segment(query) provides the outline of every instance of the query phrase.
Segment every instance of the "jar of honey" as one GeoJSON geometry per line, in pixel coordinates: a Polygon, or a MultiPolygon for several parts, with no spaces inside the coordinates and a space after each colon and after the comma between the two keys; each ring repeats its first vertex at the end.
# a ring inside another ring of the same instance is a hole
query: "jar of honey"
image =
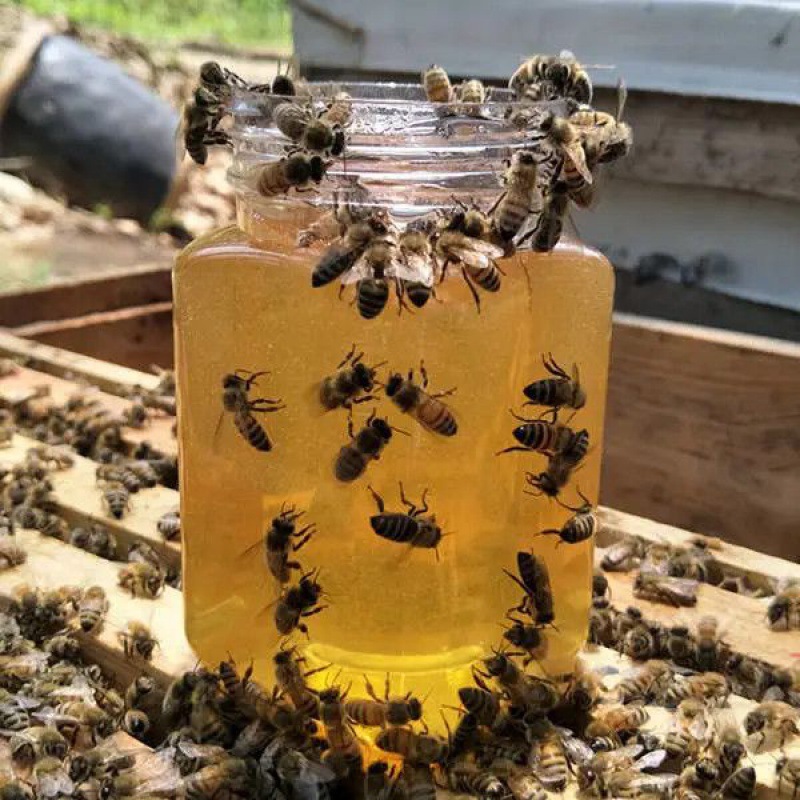
{"type": "MultiPolygon", "coordinates": [[[[285,173],[288,140],[275,125],[276,98],[244,92],[232,102],[234,154],[229,176],[238,189],[238,224],[202,237],[180,254],[174,276],[185,604],[188,638],[202,659],[212,664],[230,655],[270,684],[275,651],[288,638],[305,657],[314,685],[349,684],[362,696],[365,677],[381,688],[388,673],[393,694],[411,691],[436,706],[457,703],[456,688],[471,682],[471,669],[498,648],[520,652],[507,633],[516,621],[537,628],[542,641],[526,664],[550,675],[568,673],[586,636],[592,569],[592,539],[559,536],[567,522],[598,499],[613,293],[613,270],[601,255],[565,234],[551,252],[537,252],[522,243],[517,249],[462,241],[463,219],[470,208],[490,212],[522,151],[536,152],[528,132],[509,122],[510,99],[497,90],[477,113],[427,103],[419,85],[312,85],[312,108],[321,109],[342,89],[350,93],[346,152],[315,163],[324,173],[295,184],[285,173]],[[533,600],[523,601],[527,553],[548,572],[554,619],[537,621],[533,600]],[[348,228],[367,219],[381,247],[367,250],[348,228]],[[432,251],[411,251],[404,232],[424,231],[432,251]],[[558,478],[559,453],[576,443],[583,448],[558,478]],[[453,234],[455,258],[449,258],[445,234],[453,234]],[[298,187],[273,192],[275,181],[298,187]]],[[[546,152],[536,164],[547,171],[546,152]]]]}

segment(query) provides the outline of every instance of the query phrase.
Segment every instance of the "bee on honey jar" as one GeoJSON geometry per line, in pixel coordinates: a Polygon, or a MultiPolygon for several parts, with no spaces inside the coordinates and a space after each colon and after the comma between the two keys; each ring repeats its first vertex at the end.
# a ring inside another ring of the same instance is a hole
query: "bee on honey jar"
{"type": "Polygon", "coordinates": [[[318,571],[312,570],[302,575],[297,585],[284,589],[275,606],[274,617],[275,625],[278,632],[283,635],[287,635],[296,629],[308,636],[308,629],[303,620],[319,613],[327,607],[319,604],[323,591],[318,579],[318,571]]]}
{"type": "Polygon", "coordinates": [[[337,479],[343,482],[352,482],[362,475],[371,461],[380,459],[380,455],[391,439],[393,432],[408,434],[391,426],[386,418],[377,417],[376,412],[373,411],[362,429],[355,433],[353,426],[352,418],[348,419],[348,431],[351,441],[342,447],[334,463],[334,473],[337,479]]]}
{"type": "Polygon", "coordinates": [[[453,411],[440,399],[451,395],[455,392],[455,388],[433,394],[427,393],[428,375],[423,362],[420,361],[421,385],[414,383],[414,371],[410,369],[408,375],[405,379],[398,373],[391,374],[385,386],[386,394],[400,410],[411,415],[426,428],[432,432],[448,437],[455,435],[459,429],[453,411]]]}
{"type": "Polygon", "coordinates": [[[236,372],[225,375],[222,382],[223,386],[222,402],[224,411],[232,413],[236,428],[247,443],[256,450],[267,453],[274,447],[265,429],[256,419],[253,412],[264,413],[273,413],[286,407],[280,399],[259,398],[251,399],[248,392],[259,376],[269,374],[265,371],[251,372],[244,370],[236,370],[236,372]]]}
{"type": "Polygon", "coordinates": [[[319,395],[320,401],[326,409],[332,410],[340,407],[350,409],[352,405],[366,402],[375,398],[371,393],[375,383],[376,370],[386,362],[381,362],[373,366],[369,366],[363,362],[364,352],[356,353],[356,345],[354,344],[342,361],[338,364],[336,372],[324,378],[320,386],[319,395]]]}
{"type": "Polygon", "coordinates": [[[543,406],[556,411],[563,407],[567,407],[576,410],[583,408],[586,402],[586,393],[580,382],[578,366],[573,364],[571,376],[555,361],[551,353],[541,357],[545,368],[552,377],[537,380],[529,384],[522,391],[528,399],[524,405],[543,406]]]}
{"type": "Polygon", "coordinates": [[[512,416],[524,423],[515,428],[512,433],[519,445],[509,447],[499,451],[497,455],[516,451],[529,452],[534,451],[553,456],[558,455],[572,465],[577,464],[585,455],[588,450],[589,436],[587,429],[576,431],[564,424],[537,419],[533,420],[518,416],[512,412],[512,416]]]}
{"type": "Polygon", "coordinates": [[[434,549],[438,561],[438,546],[444,535],[433,514],[428,514],[429,509],[426,498],[428,490],[423,490],[421,506],[417,506],[406,498],[402,483],[400,483],[400,493],[401,501],[407,508],[408,512],[386,512],[384,502],[380,495],[369,485],[368,489],[376,503],[379,513],[371,517],[370,524],[376,534],[390,541],[408,544],[412,547],[434,549]]]}
{"type": "Polygon", "coordinates": [[[503,572],[522,588],[525,594],[520,604],[509,610],[527,614],[534,619],[537,626],[551,625],[555,618],[553,602],[553,597],[548,570],[544,561],[532,553],[525,551],[518,551],[517,556],[518,576],[507,570],[503,572]]]}
{"type": "Polygon", "coordinates": [[[582,506],[578,507],[575,512],[560,529],[544,529],[536,535],[555,535],[559,537],[559,541],[556,546],[562,543],[575,544],[588,540],[596,533],[599,527],[599,523],[591,504],[580,491],[578,493],[584,502],[582,506]]]}

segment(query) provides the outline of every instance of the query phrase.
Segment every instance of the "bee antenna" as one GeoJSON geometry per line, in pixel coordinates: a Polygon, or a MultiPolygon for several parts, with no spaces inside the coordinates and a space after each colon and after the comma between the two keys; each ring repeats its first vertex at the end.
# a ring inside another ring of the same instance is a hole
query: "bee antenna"
{"type": "Polygon", "coordinates": [[[395,432],[403,435],[410,436],[410,433],[404,430],[395,427],[391,425],[390,424],[390,429],[395,432]]]}

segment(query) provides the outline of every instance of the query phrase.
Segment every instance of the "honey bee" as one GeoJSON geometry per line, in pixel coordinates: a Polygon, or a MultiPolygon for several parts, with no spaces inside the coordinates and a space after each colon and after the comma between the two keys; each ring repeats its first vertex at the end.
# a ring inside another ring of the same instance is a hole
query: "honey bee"
{"type": "Polygon", "coordinates": [[[128,621],[127,625],[125,630],[118,633],[118,638],[122,645],[125,656],[129,658],[140,658],[146,661],[151,661],[154,648],[158,646],[158,642],[148,627],[142,623],[137,621],[128,621]]]}
{"type": "Polygon", "coordinates": [[[350,221],[341,237],[326,250],[312,271],[311,282],[313,288],[325,286],[355,266],[371,242],[377,238],[387,237],[390,233],[390,227],[385,212],[375,212],[363,219],[354,219],[350,221]]]}
{"type": "Polygon", "coordinates": [[[549,573],[544,562],[534,554],[519,550],[517,554],[517,565],[519,577],[504,569],[504,573],[523,589],[524,595],[520,605],[510,610],[528,614],[535,622],[537,626],[551,625],[555,618],[553,606],[553,596],[550,584],[549,573]]]}
{"type": "Polygon", "coordinates": [[[570,123],[578,127],[581,133],[585,150],[592,154],[591,160],[597,163],[609,163],[627,155],[633,144],[632,130],[628,124],[621,120],[627,95],[624,84],[620,83],[618,87],[617,109],[614,115],[604,112],[579,109],[573,112],[569,118],[570,123]]]}
{"type": "Polygon", "coordinates": [[[531,236],[531,248],[537,252],[551,252],[559,242],[563,229],[563,224],[568,208],[569,197],[565,184],[557,183],[550,188],[544,197],[543,206],[536,227],[531,236]]]}
{"type": "Polygon", "coordinates": [[[281,103],[274,111],[273,118],[277,128],[303,150],[328,156],[338,157],[343,153],[345,146],[345,135],[343,130],[338,124],[333,124],[321,116],[316,116],[311,108],[292,103],[281,103]]]}
{"type": "Polygon", "coordinates": [[[143,485],[137,475],[121,465],[117,464],[100,464],[96,469],[95,473],[98,484],[103,485],[107,485],[113,483],[122,484],[129,493],[137,493],[141,489],[143,485]]]}
{"type": "Polygon", "coordinates": [[[80,628],[84,633],[95,635],[101,630],[105,615],[110,607],[105,591],[99,586],[92,586],[83,591],[78,606],[78,619],[80,628]]]}
{"type": "Polygon", "coordinates": [[[669,628],[668,635],[666,642],[666,647],[669,657],[679,665],[688,667],[693,665],[696,652],[696,645],[686,625],[676,625],[669,628]]]}
{"type": "Polygon", "coordinates": [[[481,769],[475,765],[465,762],[461,762],[451,767],[447,770],[448,785],[451,790],[458,792],[463,792],[489,800],[501,800],[508,796],[508,792],[502,781],[490,771],[481,769]]]}
{"type": "Polygon", "coordinates": [[[587,104],[592,100],[592,84],[587,72],[571,53],[564,51],[558,56],[534,55],[525,60],[513,74],[509,82],[509,87],[519,99],[523,98],[533,100],[549,99],[554,96],[569,97],[580,103],[587,104]]]}
{"type": "Polygon", "coordinates": [[[151,698],[156,687],[155,681],[147,675],[138,675],[128,687],[125,693],[125,705],[130,709],[140,708],[146,702],[151,698]]]}
{"type": "Polygon", "coordinates": [[[561,736],[551,725],[544,735],[535,742],[534,771],[538,779],[549,792],[562,792],[566,787],[569,775],[569,768],[566,754],[561,736]]]}
{"type": "Polygon", "coordinates": [[[334,465],[334,473],[337,479],[343,482],[352,482],[362,475],[366,469],[370,461],[379,459],[380,455],[391,439],[393,431],[402,432],[391,426],[386,418],[377,417],[374,410],[368,418],[365,426],[355,434],[351,417],[348,421],[348,434],[351,441],[340,449],[334,465]]]}
{"type": "Polygon", "coordinates": [[[698,668],[704,672],[715,671],[718,667],[721,642],[718,619],[711,615],[704,615],[697,622],[696,630],[694,658],[698,668]]]}
{"type": "Polygon", "coordinates": [[[281,583],[288,583],[291,578],[291,571],[303,569],[298,561],[289,561],[290,552],[297,552],[311,539],[316,530],[316,526],[312,523],[299,529],[296,528],[296,522],[305,512],[296,512],[293,506],[288,508],[283,508],[280,514],[274,518],[264,537],[246,550],[244,556],[256,547],[263,547],[266,564],[271,574],[281,583]]]}
{"type": "Polygon", "coordinates": [[[725,779],[737,770],[740,762],[746,753],[746,748],[742,739],[736,718],[729,709],[719,709],[714,712],[714,728],[713,749],[721,774],[725,779]]]}
{"type": "Polygon", "coordinates": [[[400,492],[401,502],[408,508],[408,512],[385,512],[384,501],[370,485],[368,489],[376,503],[379,513],[370,518],[371,527],[378,536],[397,543],[407,543],[412,547],[434,549],[438,561],[438,547],[444,535],[433,514],[427,514],[429,509],[426,498],[428,490],[423,490],[421,506],[417,507],[406,498],[402,483],[400,483],[400,492]]]}
{"type": "Polygon", "coordinates": [[[337,371],[333,374],[324,378],[320,386],[319,397],[322,404],[328,411],[341,407],[349,410],[353,405],[369,401],[375,399],[371,392],[375,384],[376,371],[385,361],[371,367],[363,362],[364,352],[357,352],[355,343],[343,359],[337,366],[337,371]]]}
{"type": "Polygon", "coordinates": [[[594,709],[592,722],[587,726],[586,733],[588,737],[593,737],[606,735],[610,732],[617,733],[628,731],[637,731],[649,720],[649,713],[643,706],[635,705],[615,705],[609,704],[599,706],[594,709]]]}
{"type": "Polygon", "coordinates": [[[122,519],[126,512],[130,511],[130,493],[121,482],[111,481],[106,483],[102,493],[101,500],[108,514],[115,519],[122,519]]]}
{"type": "Polygon", "coordinates": [[[455,392],[455,388],[433,394],[427,393],[428,375],[423,362],[420,362],[420,371],[423,382],[418,386],[414,381],[414,371],[410,370],[405,380],[399,372],[391,374],[385,386],[386,394],[403,413],[410,414],[427,429],[434,433],[449,437],[457,434],[458,426],[453,411],[440,399],[451,395],[455,392]]]}
{"type": "Polygon", "coordinates": [[[525,490],[525,493],[534,496],[544,495],[551,498],[558,498],[561,491],[568,482],[573,472],[575,465],[570,459],[559,453],[549,458],[546,470],[538,474],[525,472],[526,483],[534,489],[534,491],[525,490]]]}
{"type": "Polygon", "coordinates": [[[617,640],[613,628],[614,618],[609,599],[605,597],[594,597],[592,603],[589,621],[589,642],[593,644],[608,647],[613,647],[617,640]]]}
{"type": "Polygon", "coordinates": [[[520,150],[515,153],[504,176],[505,188],[490,210],[493,228],[502,242],[510,243],[517,235],[530,215],[539,213],[542,208],[542,197],[538,181],[538,162],[535,154],[529,150],[520,150]]]}
{"type": "Polygon", "coordinates": [[[634,626],[627,631],[619,644],[624,655],[636,661],[645,661],[656,658],[660,653],[660,644],[661,638],[659,628],[651,624],[642,623],[634,626]]]}
{"type": "Polygon", "coordinates": [[[308,628],[302,620],[319,613],[327,607],[318,603],[323,593],[322,588],[317,579],[318,571],[313,570],[302,575],[297,585],[284,589],[275,607],[274,618],[276,628],[280,634],[287,635],[296,629],[308,636],[308,628]]]}
{"type": "Polygon", "coordinates": [[[466,710],[467,714],[474,716],[478,724],[491,727],[500,712],[500,696],[487,688],[469,686],[459,688],[458,693],[460,701],[466,710]]]}
{"type": "Polygon", "coordinates": [[[36,761],[33,767],[33,776],[38,796],[46,798],[70,795],[75,788],[60,759],[54,757],[44,756],[36,761]]]}
{"type": "Polygon", "coordinates": [[[479,313],[480,311],[480,299],[474,284],[488,292],[497,292],[501,285],[501,272],[495,260],[505,254],[502,248],[473,234],[484,227],[481,213],[474,209],[471,213],[461,210],[454,212],[441,231],[437,233],[434,239],[434,253],[441,262],[440,282],[444,281],[449,264],[460,265],[462,276],[472,296],[479,313]]]}
{"type": "Polygon", "coordinates": [[[201,85],[195,90],[192,100],[186,103],[183,108],[179,132],[185,150],[196,163],[202,165],[208,160],[208,146],[228,146],[232,143],[229,134],[225,131],[217,127],[225,112],[223,101],[215,92],[201,85]]]}
{"type": "Polygon", "coordinates": [[[454,98],[454,92],[452,84],[446,71],[441,67],[435,64],[431,64],[422,74],[421,81],[428,101],[435,103],[450,103],[454,98]]]}
{"type": "Polygon", "coordinates": [[[793,800],[795,799],[800,789],[800,758],[789,758],[785,754],[781,754],[777,759],[775,765],[775,771],[778,782],[778,793],[780,794],[784,785],[788,786],[793,800]]]}
{"type": "Polygon", "coordinates": [[[677,607],[688,607],[696,605],[697,599],[697,582],[689,579],[675,578],[654,573],[639,572],[634,580],[633,593],[635,597],[657,603],[661,603],[677,607]]]}
{"type": "Polygon", "coordinates": [[[180,539],[181,533],[180,512],[177,510],[173,511],[169,511],[162,515],[157,522],[157,530],[165,541],[175,541],[180,539]]]}
{"type": "Polygon", "coordinates": [[[121,587],[131,593],[133,597],[140,597],[156,599],[164,588],[164,574],[157,568],[149,563],[134,562],[127,564],[120,569],[118,576],[118,582],[121,587]]]}
{"type": "Polygon", "coordinates": [[[295,708],[300,712],[310,716],[316,716],[318,712],[318,698],[316,693],[309,688],[306,680],[311,676],[327,669],[327,665],[303,672],[302,666],[305,662],[304,658],[296,656],[294,648],[285,649],[282,647],[274,657],[275,682],[279,690],[290,698],[295,708]]]}
{"type": "Polygon", "coordinates": [[[25,563],[27,559],[27,553],[21,545],[17,544],[11,536],[5,536],[0,539],[0,572],[19,566],[25,563]]]}
{"type": "Polygon", "coordinates": [[[496,454],[518,451],[525,452],[537,451],[553,456],[557,455],[572,465],[579,463],[583,458],[588,450],[589,444],[589,435],[587,430],[574,431],[566,425],[556,422],[551,422],[539,419],[533,420],[522,417],[511,412],[513,417],[524,423],[515,428],[511,433],[520,445],[506,448],[496,454]]]}
{"type": "Polygon", "coordinates": [[[729,682],[724,675],[714,672],[705,672],[707,673],[694,674],[680,680],[676,677],[665,692],[664,701],[666,706],[675,706],[682,700],[686,698],[694,698],[703,700],[709,705],[721,706],[726,702],[731,690],[729,682]]]}
{"type": "Polygon", "coordinates": [[[548,641],[544,632],[539,627],[525,623],[511,616],[509,611],[507,618],[513,624],[504,630],[503,636],[508,642],[522,651],[517,653],[511,651],[508,655],[524,655],[523,666],[527,667],[531,662],[542,659],[546,656],[548,648],[548,641]]]}
{"type": "Polygon", "coordinates": [[[399,236],[398,241],[400,257],[403,266],[395,271],[401,282],[403,291],[413,305],[418,308],[423,307],[434,294],[433,286],[435,279],[434,271],[433,250],[430,239],[431,230],[427,220],[421,219],[410,223],[399,236]]]}
{"type": "Polygon", "coordinates": [[[346,92],[340,91],[334,97],[321,114],[321,118],[333,126],[338,126],[343,129],[349,125],[352,115],[352,97],[346,92]]]}
{"type": "Polygon", "coordinates": [[[505,653],[495,652],[493,656],[484,659],[485,674],[473,668],[473,677],[480,689],[488,689],[482,678],[495,678],[513,705],[535,715],[543,714],[553,709],[559,702],[561,696],[553,683],[525,674],[505,653]]]}
{"type": "Polygon", "coordinates": [[[630,535],[625,535],[617,542],[608,547],[603,554],[601,564],[602,570],[614,572],[619,571],[626,572],[638,566],[645,554],[645,546],[642,540],[630,535]]]}
{"type": "Polygon", "coordinates": [[[135,738],[140,739],[146,735],[150,728],[151,724],[149,717],[145,712],[139,709],[129,709],[124,713],[122,723],[122,728],[129,734],[135,738]]]}
{"type": "Polygon", "coordinates": [[[79,656],[81,652],[81,647],[79,642],[72,636],[66,633],[54,635],[43,644],[45,652],[49,653],[55,660],[70,661],[75,661],[79,656]]]}
{"type": "Polygon", "coordinates": [[[756,773],[754,767],[744,767],[737,770],[726,779],[719,790],[720,797],[735,800],[749,800],[754,796],[756,787],[756,773]]]}
{"type": "Polygon", "coordinates": [[[269,197],[287,193],[293,188],[298,192],[314,191],[311,183],[319,184],[325,176],[327,169],[327,164],[320,155],[313,155],[303,152],[294,152],[260,168],[256,184],[256,189],[262,196],[269,197]]]}
{"type": "Polygon", "coordinates": [[[353,723],[367,727],[405,726],[422,718],[422,703],[410,692],[403,696],[394,697],[390,696],[390,677],[387,673],[383,698],[379,697],[368,678],[364,676],[365,688],[370,699],[358,699],[348,700],[345,704],[345,712],[347,716],[353,723]]]}
{"type": "Polygon", "coordinates": [[[384,309],[389,300],[391,280],[394,281],[393,272],[394,256],[396,244],[387,238],[376,238],[368,244],[361,256],[361,260],[342,281],[346,284],[356,282],[356,305],[362,319],[375,319],[384,309]]]}
{"type": "Polygon", "coordinates": [[[345,709],[345,703],[347,692],[341,692],[337,686],[322,690],[319,694],[319,706],[320,720],[325,727],[326,736],[330,752],[342,754],[360,752],[358,742],[348,721],[345,709]]]}
{"type": "Polygon", "coordinates": [[[487,91],[482,81],[475,79],[471,79],[462,82],[453,92],[455,99],[458,103],[458,108],[459,112],[467,116],[479,117],[482,113],[482,106],[486,99],[487,91]]]}
{"type": "Polygon", "coordinates": [[[29,727],[12,735],[9,741],[10,752],[12,760],[18,765],[30,768],[39,757],[51,757],[62,761],[66,758],[69,748],[68,742],[56,728],[47,726],[29,727]]]}
{"type": "Polygon", "coordinates": [[[116,538],[107,528],[93,523],[89,528],[75,528],[71,531],[69,539],[71,544],[95,555],[110,560],[117,560],[118,546],[116,538]]]}
{"type": "Polygon", "coordinates": [[[636,702],[648,703],[659,697],[664,688],[673,677],[673,672],[668,663],[662,660],[651,659],[624,676],[616,686],[614,691],[619,702],[625,704],[636,702]]]}
{"type": "Polygon", "coordinates": [[[800,710],[782,701],[767,701],[761,703],[746,715],[744,721],[744,729],[748,736],[759,736],[759,741],[757,749],[761,748],[769,735],[777,736],[781,748],[785,745],[786,741],[800,733],[798,726],[798,719],[800,719],[800,710]]]}
{"type": "Polygon", "coordinates": [[[251,399],[249,395],[250,388],[256,383],[257,378],[268,373],[263,371],[257,372],[250,372],[246,370],[236,370],[236,372],[224,375],[222,383],[223,388],[222,403],[224,412],[232,413],[235,427],[246,442],[255,449],[261,452],[270,452],[273,445],[265,429],[255,418],[253,413],[274,413],[286,408],[280,399],[261,398],[251,399]]]}
{"type": "Polygon", "coordinates": [[[800,630],[800,581],[785,581],[778,585],[775,597],[769,604],[767,610],[767,617],[770,629],[775,631],[800,630]]]}
{"type": "MultiPolygon", "coordinates": [[[[593,537],[599,528],[599,523],[590,503],[586,501],[566,523],[559,529],[544,529],[535,535],[555,535],[559,537],[556,547],[562,543],[575,544],[585,541],[593,537]]],[[[606,589],[608,585],[606,580],[606,589]]]]}
{"type": "Polygon", "coordinates": [[[218,800],[223,797],[238,798],[251,796],[255,791],[255,776],[250,766],[244,759],[229,757],[204,767],[186,776],[184,783],[184,789],[187,800],[218,800]]]}
{"type": "Polygon", "coordinates": [[[388,753],[395,753],[414,766],[421,765],[441,764],[446,761],[448,754],[448,745],[446,741],[434,735],[416,733],[410,727],[400,726],[390,726],[381,731],[375,739],[375,745],[380,749],[388,753]]]}

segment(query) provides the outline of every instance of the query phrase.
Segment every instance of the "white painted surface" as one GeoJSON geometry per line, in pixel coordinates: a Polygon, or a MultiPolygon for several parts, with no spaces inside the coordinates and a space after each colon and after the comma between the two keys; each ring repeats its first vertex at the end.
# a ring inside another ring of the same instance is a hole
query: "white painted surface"
{"type": "Polygon", "coordinates": [[[734,2],[725,0],[452,0],[311,0],[327,12],[366,31],[360,41],[294,8],[295,51],[303,65],[394,72],[416,72],[435,60],[454,74],[496,78],[508,76],[526,54],[571,49],[584,64],[615,64],[614,70],[595,70],[592,77],[597,84],[613,86],[622,74],[630,88],[707,96],[731,97],[800,104],[800,3],[793,0],[734,2]]]}

